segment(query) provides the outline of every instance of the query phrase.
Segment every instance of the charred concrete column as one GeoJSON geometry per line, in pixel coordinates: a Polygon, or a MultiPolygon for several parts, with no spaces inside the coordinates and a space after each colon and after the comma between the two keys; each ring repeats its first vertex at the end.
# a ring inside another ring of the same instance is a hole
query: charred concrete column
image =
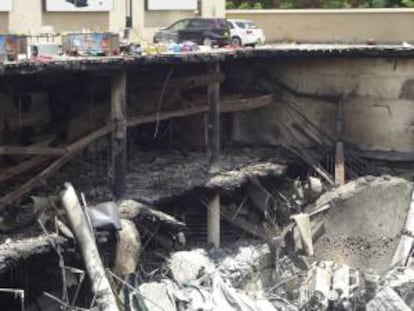
{"type": "Polygon", "coordinates": [[[126,153],[127,143],[127,127],[126,104],[126,74],[125,70],[119,70],[121,71],[114,72],[111,78],[111,120],[114,127],[111,139],[111,166],[110,179],[112,190],[117,200],[118,199],[122,198],[125,192],[125,181],[127,157],[126,153]]]}
{"type": "Polygon", "coordinates": [[[344,151],[343,138],[344,116],[344,102],[341,98],[337,104],[337,141],[336,145],[335,168],[335,184],[338,186],[345,184],[345,176],[344,151]]]}
{"type": "Polygon", "coordinates": [[[217,171],[219,166],[220,156],[220,91],[220,81],[219,77],[220,73],[220,64],[218,60],[213,63],[208,65],[208,73],[217,76],[217,78],[213,83],[209,84],[208,89],[209,116],[208,121],[208,139],[207,150],[209,158],[210,166],[211,171],[217,171]]]}
{"type": "Polygon", "coordinates": [[[208,244],[210,244],[217,248],[221,247],[220,246],[220,194],[216,192],[210,199],[207,206],[207,238],[208,244]]]}

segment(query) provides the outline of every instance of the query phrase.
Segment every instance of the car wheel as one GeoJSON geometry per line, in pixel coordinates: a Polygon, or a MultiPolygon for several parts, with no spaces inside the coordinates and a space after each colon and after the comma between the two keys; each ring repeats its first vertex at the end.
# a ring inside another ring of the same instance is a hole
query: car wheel
{"type": "Polygon", "coordinates": [[[233,37],[231,41],[231,44],[234,46],[242,46],[242,43],[240,38],[238,37],[233,37]]]}
{"type": "Polygon", "coordinates": [[[204,39],[203,37],[202,45],[206,46],[210,46],[210,47],[212,46],[212,42],[211,38],[207,37],[205,37],[204,39]]]}

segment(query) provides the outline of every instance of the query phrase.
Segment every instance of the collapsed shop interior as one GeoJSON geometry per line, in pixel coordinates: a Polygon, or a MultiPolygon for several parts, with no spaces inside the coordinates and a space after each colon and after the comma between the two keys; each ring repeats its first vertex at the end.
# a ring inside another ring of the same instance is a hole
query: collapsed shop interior
{"type": "Polygon", "coordinates": [[[85,269],[76,239],[64,233],[67,221],[60,203],[50,206],[70,182],[84,205],[95,206],[103,202],[113,202],[121,219],[132,221],[139,233],[136,254],[119,262],[117,247],[120,243],[114,216],[104,229],[95,232],[102,261],[111,271],[113,288],[140,289],[130,302],[124,292],[121,305],[145,304],[140,310],[209,310],[206,305],[196,307],[194,292],[179,300],[187,283],[199,290],[228,286],[247,295],[258,310],[371,310],[391,297],[413,309],[411,251],[407,244],[412,234],[408,225],[412,208],[414,145],[412,108],[414,91],[410,69],[414,62],[407,58],[359,57],[355,55],[309,55],[297,52],[292,54],[242,57],[227,59],[210,55],[196,58],[157,58],[140,63],[113,61],[69,61],[59,65],[12,66],[0,75],[1,126],[0,271],[0,302],[17,311],[23,303],[27,310],[55,310],[59,306],[93,310],[90,280],[80,281],[85,269]],[[159,296],[169,297],[173,287],[175,302],[159,296]]]}

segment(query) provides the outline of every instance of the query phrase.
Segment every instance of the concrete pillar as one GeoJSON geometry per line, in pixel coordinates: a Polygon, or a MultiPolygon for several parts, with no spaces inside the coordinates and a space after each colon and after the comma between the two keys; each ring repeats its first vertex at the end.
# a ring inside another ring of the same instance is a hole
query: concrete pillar
{"type": "MultiPolygon", "coordinates": [[[[218,169],[220,158],[220,96],[220,82],[213,82],[208,87],[208,101],[209,105],[208,136],[208,154],[211,168],[214,170],[218,169]]],[[[220,65],[218,61],[215,62],[209,65],[208,70],[209,74],[214,74],[218,76],[220,73],[220,65]]]]}
{"type": "Polygon", "coordinates": [[[345,170],[344,147],[343,143],[344,115],[344,101],[340,100],[337,104],[337,141],[336,145],[335,168],[335,184],[338,186],[345,184],[345,170]]]}
{"type": "Polygon", "coordinates": [[[208,244],[210,244],[217,248],[221,247],[220,246],[220,194],[216,193],[209,201],[207,207],[207,238],[208,244]]]}
{"type": "Polygon", "coordinates": [[[345,170],[344,157],[344,153],[343,142],[338,141],[336,144],[335,168],[335,184],[336,186],[340,186],[345,184],[345,170]]]}
{"type": "Polygon", "coordinates": [[[126,70],[123,70],[116,72],[112,75],[111,86],[111,118],[114,128],[111,139],[111,167],[110,171],[111,187],[116,198],[117,199],[121,199],[125,192],[125,180],[127,160],[127,126],[126,103],[126,70]]]}

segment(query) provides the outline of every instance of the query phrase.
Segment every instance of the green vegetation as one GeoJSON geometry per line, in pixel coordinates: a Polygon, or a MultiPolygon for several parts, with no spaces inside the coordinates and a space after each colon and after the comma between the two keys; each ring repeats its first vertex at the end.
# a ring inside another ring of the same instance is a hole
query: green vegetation
{"type": "Polygon", "coordinates": [[[414,0],[230,0],[226,2],[226,9],[263,9],[278,8],[283,9],[306,8],[382,8],[405,7],[414,8],[414,0]]]}

